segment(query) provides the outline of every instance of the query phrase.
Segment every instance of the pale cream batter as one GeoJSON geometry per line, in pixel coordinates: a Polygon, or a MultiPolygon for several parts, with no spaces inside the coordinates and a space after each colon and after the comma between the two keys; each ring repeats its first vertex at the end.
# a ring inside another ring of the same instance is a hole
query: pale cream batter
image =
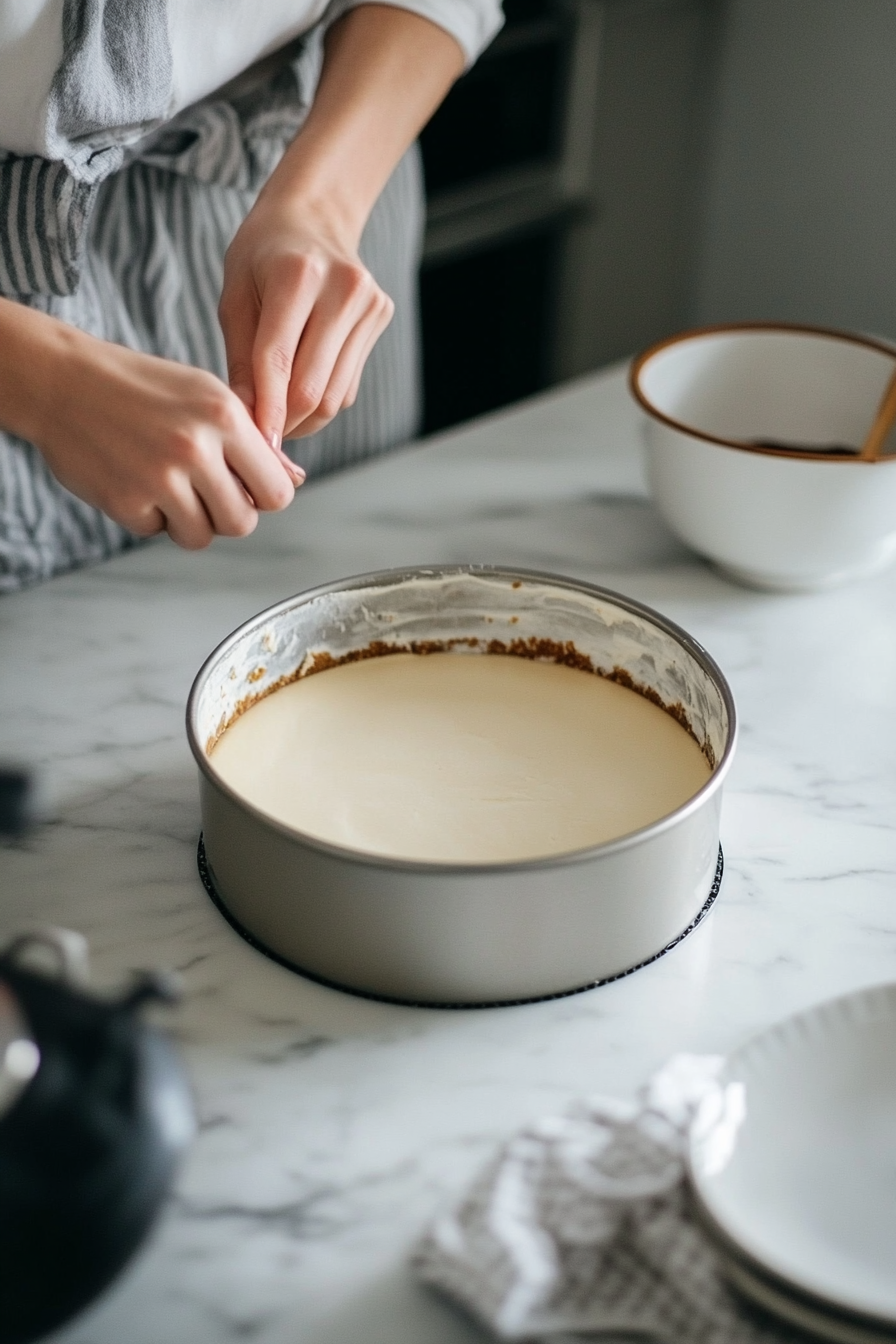
{"type": "Polygon", "coordinates": [[[635,692],[588,672],[511,656],[444,654],[398,654],[346,664],[297,681],[260,700],[227,729],[211,754],[215,771],[244,799],[284,824],[338,845],[391,857],[457,863],[521,860],[577,850],[635,831],[676,810],[707,782],[711,769],[695,741],[674,718],[635,692]]]}

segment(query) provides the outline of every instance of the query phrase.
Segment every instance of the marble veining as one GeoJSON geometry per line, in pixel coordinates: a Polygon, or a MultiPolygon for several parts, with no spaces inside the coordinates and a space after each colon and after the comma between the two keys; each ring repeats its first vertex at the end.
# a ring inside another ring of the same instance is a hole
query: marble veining
{"type": "Polygon", "coordinates": [[[40,770],[48,823],[21,845],[0,850],[0,934],[45,921],[71,925],[90,937],[96,982],[114,984],[131,968],[158,964],[181,969],[188,993],[173,1021],[195,1083],[202,1130],[152,1244],[102,1302],[58,1337],[63,1344],[217,1344],[236,1339],[271,1344],[469,1344],[482,1338],[473,1326],[411,1284],[405,1250],[419,1229],[512,1129],[587,1092],[630,1094],[670,1052],[730,1050],[763,1025],[830,995],[896,977],[896,571],[822,595],[781,596],[738,589],[684,549],[661,524],[646,497],[639,445],[640,423],[618,368],[303,490],[289,513],[265,520],[254,537],[189,556],[164,542],[0,602],[0,756],[30,763],[40,770]],[[605,585],[657,608],[704,644],[732,683],[742,724],[738,755],[726,786],[722,832],[727,874],[712,916],[675,951],[630,978],[577,997],[513,1009],[444,1013],[365,1002],[304,981],[258,956],[235,936],[206,898],[196,872],[198,784],[182,726],[187,693],[196,670],[219,641],[258,611],[309,586],[388,566],[472,561],[545,569],[605,585]]]}

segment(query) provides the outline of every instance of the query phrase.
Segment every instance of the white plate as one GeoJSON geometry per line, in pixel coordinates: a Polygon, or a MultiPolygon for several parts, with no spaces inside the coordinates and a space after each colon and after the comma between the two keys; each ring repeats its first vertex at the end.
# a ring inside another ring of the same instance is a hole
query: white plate
{"type": "Polygon", "coordinates": [[[775,1285],[757,1275],[743,1262],[723,1256],[722,1271],[729,1283],[741,1294],[764,1310],[801,1329],[838,1344],[889,1344],[896,1339],[896,1334],[880,1329],[865,1327],[856,1320],[850,1320],[826,1313],[822,1307],[816,1307],[809,1301],[793,1297],[775,1285]]]}
{"type": "Polygon", "coordinates": [[[708,1099],[691,1131],[689,1171],[698,1201],[721,1233],[760,1267],[831,1306],[872,1318],[867,1324],[896,1329],[896,985],[887,985],[839,998],[777,1025],[732,1055],[726,1063],[720,1095],[708,1099]]]}

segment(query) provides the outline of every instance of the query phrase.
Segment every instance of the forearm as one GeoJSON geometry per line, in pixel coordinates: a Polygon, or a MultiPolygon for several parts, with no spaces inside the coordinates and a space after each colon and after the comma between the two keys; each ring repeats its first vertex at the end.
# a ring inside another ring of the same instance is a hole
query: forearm
{"type": "Polygon", "coordinates": [[[80,345],[91,339],[56,319],[7,299],[0,298],[0,428],[27,440],[40,444],[43,438],[47,406],[52,397],[53,386],[59,362],[77,359],[80,345]]]}
{"type": "Polygon", "coordinates": [[[464,55],[455,39],[432,22],[413,13],[386,5],[368,4],[352,10],[334,25],[327,37],[324,66],[316,97],[307,121],[263,191],[261,199],[286,205],[291,199],[326,215],[343,238],[357,243],[373,205],[391,173],[463,69],[464,55]]]}

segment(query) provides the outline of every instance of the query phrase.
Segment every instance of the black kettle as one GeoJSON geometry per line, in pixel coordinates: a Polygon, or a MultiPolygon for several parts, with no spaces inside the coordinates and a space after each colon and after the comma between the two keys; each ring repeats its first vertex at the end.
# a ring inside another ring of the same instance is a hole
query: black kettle
{"type": "Polygon", "coordinates": [[[0,1344],[28,1344],[58,1327],[90,1302],[123,1267],[148,1232],[166,1196],[180,1158],[194,1132],[194,1111],[186,1076],[168,1039],[140,1019],[141,1005],[172,998],[173,986],[164,976],[143,973],[117,999],[102,998],[87,991],[84,982],[86,942],[66,930],[49,930],[18,937],[0,953],[0,1344]]]}

